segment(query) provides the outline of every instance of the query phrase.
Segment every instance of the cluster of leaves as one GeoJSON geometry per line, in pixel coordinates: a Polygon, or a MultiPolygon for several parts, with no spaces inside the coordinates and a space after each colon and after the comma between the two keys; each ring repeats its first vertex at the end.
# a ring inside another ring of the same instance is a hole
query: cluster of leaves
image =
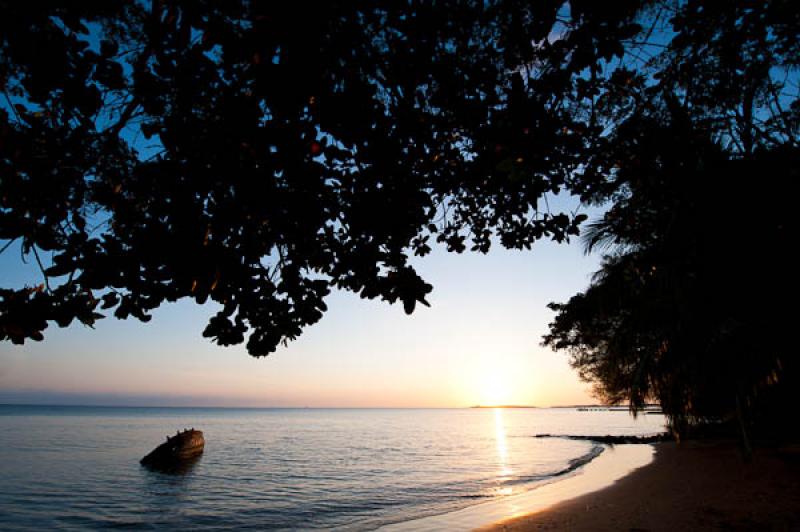
{"type": "Polygon", "coordinates": [[[224,346],[246,341],[249,353],[264,356],[320,319],[331,287],[403,304],[410,313],[432,289],[409,265],[409,254],[425,255],[435,241],[458,253],[468,248],[486,253],[495,237],[508,247],[528,247],[540,237],[561,241],[578,233],[581,215],[549,212],[538,205],[546,193],[558,191],[577,162],[568,153],[583,143],[569,116],[523,83],[516,66],[532,61],[531,37],[545,41],[564,2],[543,3],[535,12],[515,2],[459,2],[415,3],[331,2],[313,7],[244,1],[148,2],[0,3],[0,84],[0,238],[4,251],[13,243],[40,265],[45,281],[38,287],[5,287],[0,294],[0,340],[40,339],[48,321],[64,326],[76,319],[90,326],[106,312],[147,321],[159,305],[184,298],[218,303],[221,308],[203,333],[224,346]]]}
{"type": "MultiPolygon", "coordinates": [[[[800,157],[798,85],[800,9],[785,1],[761,2],[689,2],[671,13],[666,35],[650,58],[638,58],[639,68],[622,67],[596,83],[596,117],[607,130],[587,153],[582,193],[587,201],[613,200],[604,218],[591,224],[584,237],[588,247],[610,250],[589,288],[563,304],[550,304],[557,313],[544,344],[570,352],[572,364],[604,400],[629,403],[634,410],[651,401],[660,402],[676,433],[683,434],[697,421],[735,421],[747,442],[749,430],[773,429],[765,421],[796,407],[799,371],[787,304],[795,232],[792,184],[797,178],[800,157]],[[590,176],[606,176],[605,182],[590,176]]],[[[660,8],[648,13],[648,20],[655,21],[664,14],[660,8]]]]}

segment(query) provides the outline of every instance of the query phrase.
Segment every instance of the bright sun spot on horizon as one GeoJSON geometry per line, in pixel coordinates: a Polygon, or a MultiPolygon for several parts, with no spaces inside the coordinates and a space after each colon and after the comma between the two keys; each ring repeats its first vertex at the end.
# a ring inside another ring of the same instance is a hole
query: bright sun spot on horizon
{"type": "Polygon", "coordinates": [[[481,387],[479,404],[483,406],[492,406],[507,405],[511,403],[512,391],[507,380],[502,377],[498,372],[491,372],[484,376],[481,387]]]}

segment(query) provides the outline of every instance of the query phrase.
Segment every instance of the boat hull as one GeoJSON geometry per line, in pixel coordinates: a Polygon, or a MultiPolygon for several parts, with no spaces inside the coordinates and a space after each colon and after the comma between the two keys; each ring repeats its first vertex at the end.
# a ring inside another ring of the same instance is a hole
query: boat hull
{"type": "Polygon", "coordinates": [[[157,447],[140,461],[141,465],[156,467],[170,467],[195,458],[204,452],[204,439],[202,431],[191,429],[179,433],[174,436],[166,438],[168,440],[157,447]]]}

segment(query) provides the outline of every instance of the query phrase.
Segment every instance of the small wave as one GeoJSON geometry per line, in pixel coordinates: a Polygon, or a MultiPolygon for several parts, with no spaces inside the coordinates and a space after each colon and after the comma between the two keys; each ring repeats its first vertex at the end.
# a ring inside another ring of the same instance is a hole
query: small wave
{"type": "Polygon", "coordinates": [[[569,460],[565,468],[550,473],[516,477],[504,483],[504,485],[516,485],[557,479],[559,477],[566,475],[587,464],[600,455],[606,449],[606,445],[594,444],[587,453],[569,460]]]}
{"type": "Polygon", "coordinates": [[[570,460],[568,467],[555,475],[553,476],[559,476],[572,471],[588,463],[602,453],[605,449],[605,445],[594,444],[589,452],[579,457],[570,460]]]}

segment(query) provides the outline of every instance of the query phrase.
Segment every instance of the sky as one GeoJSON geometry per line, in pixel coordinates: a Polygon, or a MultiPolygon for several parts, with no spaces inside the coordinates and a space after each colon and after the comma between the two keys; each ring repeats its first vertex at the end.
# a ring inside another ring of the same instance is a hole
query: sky
{"type": "MultiPolygon", "coordinates": [[[[181,302],[159,308],[149,324],[105,318],[92,329],[77,323],[63,330],[51,323],[42,342],[27,342],[22,347],[0,342],[0,403],[57,404],[94,404],[151,406],[356,407],[455,407],[506,404],[546,406],[594,402],[569,365],[566,353],[555,353],[539,344],[554,314],[545,307],[550,301],[564,301],[588,285],[591,273],[598,269],[599,257],[585,255],[579,240],[568,244],[537,242],[531,251],[509,251],[497,246],[486,256],[477,253],[453,254],[440,249],[414,262],[421,276],[434,286],[429,308],[421,306],[409,317],[400,304],[363,300],[351,293],[335,292],[326,299],[329,309],[320,322],[306,329],[300,338],[265,358],[251,358],[243,346],[221,347],[200,336],[214,307],[181,302]]],[[[20,266],[19,255],[10,248],[0,258],[0,287],[16,284],[34,274],[20,266]]]]}

